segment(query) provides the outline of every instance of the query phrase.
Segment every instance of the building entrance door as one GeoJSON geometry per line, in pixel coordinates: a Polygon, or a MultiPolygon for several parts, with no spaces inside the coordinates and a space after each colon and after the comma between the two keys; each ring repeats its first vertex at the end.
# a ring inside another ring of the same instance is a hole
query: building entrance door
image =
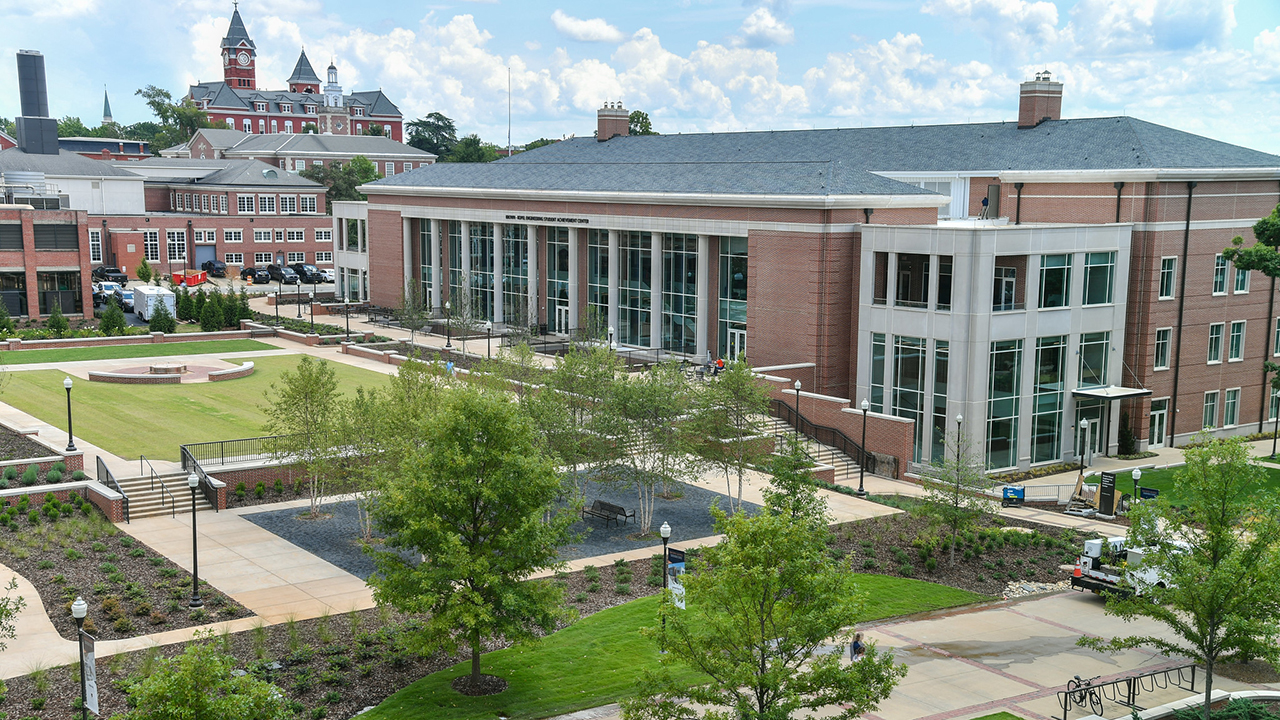
{"type": "Polygon", "coordinates": [[[1150,421],[1149,449],[1164,447],[1166,441],[1168,406],[1168,399],[1151,401],[1150,421]]]}
{"type": "Polygon", "coordinates": [[[570,310],[567,304],[557,304],[554,308],[554,324],[553,333],[561,335],[570,335],[570,310]]]}
{"type": "Polygon", "coordinates": [[[731,329],[727,331],[727,354],[726,359],[732,361],[736,361],[746,353],[746,331],[731,329]]]}

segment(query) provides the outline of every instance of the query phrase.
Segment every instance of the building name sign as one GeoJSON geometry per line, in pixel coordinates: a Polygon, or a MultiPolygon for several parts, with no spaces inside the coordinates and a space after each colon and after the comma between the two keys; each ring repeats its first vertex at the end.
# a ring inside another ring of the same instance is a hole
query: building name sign
{"type": "Polygon", "coordinates": [[[510,220],[540,222],[559,224],[589,224],[590,220],[586,218],[561,217],[534,215],[517,215],[507,214],[504,219],[510,220]]]}

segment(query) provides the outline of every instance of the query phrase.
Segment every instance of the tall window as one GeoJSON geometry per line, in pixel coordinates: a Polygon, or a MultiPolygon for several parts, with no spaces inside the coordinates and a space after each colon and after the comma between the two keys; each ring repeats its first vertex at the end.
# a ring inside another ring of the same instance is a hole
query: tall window
{"type": "Polygon", "coordinates": [[[664,349],[689,354],[696,353],[698,328],[696,307],[699,284],[698,261],[698,239],[694,234],[663,233],[662,279],[662,340],[664,349]]]}
{"type": "Polygon", "coordinates": [[[1223,423],[1224,427],[1231,427],[1238,424],[1239,416],[1239,406],[1240,388],[1226,390],[1224,398],[1224,404],[1223,423]]]}
{"type": "Polygon", "coordinates": [[[158,231],[143,231],[144,258],[150,262],[159,262],[160,258],[159,247],[159,235],[158,231]]]}
{"type": "Polygon", "coordinates": [[[1154,370],[1164,370],[1169,369],[1172,328],[1161,328],[1156,331],[1154,354],[1154,370]]]}
{"type": "Polygon", "coordinates": [[[1228,348],[1228,361],[1239,361],[1243,359],[1243,345],[1246,321],[1233,321],[1231,324],[1228,348]]]}
{"type": "Polygon", "coordinates": [[[169,262],[181,261],[185,261],[186,257],[186,238],[185,231],[181,230],[169,230],[166,232],[167,240],[167,254],[169,262]]]}
{"type": "Polygon", "coordinates": [[[263,253],[255,253],[254,256],[255,264],[260,265],[269,265],[273,263],[273,254],[269,252],[263,253]]]}
{"type": "Polygon", "coordinates": [[[272,243],[272,231],[268,229],[266,230],[254,230],[254,243],[272,243]]]}
{"type": "Polygon", "coordinates": [[[1217,413],[1218,397],[1219,393],[1215,390],[1206,392],[1204,396],[1204,400],[1202,422],[1202,428],[1209,429],[1217,427],[1217,413]]]}
{"type": "Polygon", "coordinates": [[[1056,308],[1068,306],[1069,302],[1071,255],[1066,254],[1060,255],[1045,255],[1041,257],[1039,308],[1056,308]]]}
{"type": "Polygon", "coordinates": [[[301,196],[300,199],[301,212],[306,213],[316,213],[316,198],[313,196],[301,196]]]}
{"type": "Polygon", "coordinates": [[[1084,282],[1083,305],[1091,305],[1110,304],[1113,300],[1113,281],[1116,252],[1092,252],[1086,254],[1086,261],[1084,271],[1084,282]]]}
{"type": "Polygon", "coordinates": [[[1215,256],[1212,291],[1214,295],[1226,294],[1227,262],[1223,255],[1219,254],[1215,256]]]}
{"type": "Polygon", "coordinates": [[[1023,340],[1010,340],[991,343],[989,367],[989,387],[987,421],[986,461],[989,469],[1011,467],[1017,465],[1018,425],[1023,340]]]}
{"type": "Polygon", "coordinates": [[[1158,297],[1160,300],[1171,299],[1175,297],[1175,282],[1177,262],[1177,257],[1166,257],[1161,259],[1158,297]]]}
{"type": "Polygon", "coordinates": [[[1067,336],[1057,336],[1037,339],[1036,362],[1033,392],[1033,412],[1031,462],[1036,463],[1058,461],[1061,457],[1061,436],[1063,411],[1065,407],[1065,385],[1067,336]]]}
{"type": "Polygon", "coordinates": [[[939,270],[938,287],[936,303],[936,309],[940,311],[949,311],[951,307],[953,262],[953,256],[939,256],[939,270]]]}
{"type": "MultiPolygon", "coordinates": [[[[421,218],[418,222],[420,231],[419,236],[420,282],[424,300],[429,303],[433,279],[432,274],[433,259],[431,255],[432,221],[421,218]]],[[[317,240],[319,240],[319,232],[317,229],[317,240]]],[[[316,262],[320,262],[319,257],[316,262]]]]}
{"type": "Polygon", "coordinates": [[[291,214],[296,213],[297,209],[296,204],[297,196],[280,196],[280,209],[281,213],[291,214]]]}
{"type": "Polygon", "coordinates": [[[223,233],[224,243],[241,243],[243,240],[243,235],[241,230],[224,230],[223,233]]]}
{"type": "Polygon", "coordinates": [[[254,196],[241,194],[237,196],[237,212],[243,214],[250,214],[254,213],[254,196]]]}
{"type": "Polygon", "coordinates": [[[949,341],[935,341],[934,370],[934,381],[932,401],[932,415],[931,460],[936,463],[945,459],[946,446],[945,439],[948,426],[947,407],[949,364],[949,341]]]}
{"type": "Polygon", "coordinates": [[[100,230],[89,230],[90,263],[99,263],[103,262],[102,255],[102,236],[100,230]]]}
{"type": "Polygon", "coordinates": [[[470,255],[470,268],[471,316],[480,321],[492,319],[494,298],[494,258],[493,249],[494,227],[492,223],[472,222],[469,226],[468,251],[470,255]]]}
{"type": "MultiPolygon", "coordinates": [[[[462,251],[463,247],[462,234],[462,222],[454,220],[448,221],[449,296],[453,307],[457,309],[463,292],[464,280],[462,270],[462,251]]],[[[354,287],[358,286],[358,281],[354,287]]]]}
{"type": "Polygon", "coordinates": [[[1274,330],[1273,349],[1273,356],[1280,356],[1280,318],[1276,318],[1274,322],[1275,326],[1274,330]]]}
{"type": "Polygon", "coordinates": [[[723,237],[719,238],[719,307],[718,356],[733,359],[745,351],[747,307],[748,237],[723,237]]]}
{"type": "Polygon", "coordinates": [[[1080,387],[1098,387],[1107,385],[1110,332],[1099,332],[1081,334],[1079,370],[1079,379],[1078,383],[1080,387]]]}
{"type": "Polygon", "coordinates": [[[870,375],[870,410],[880,413],[884,413],[884,380],[885,368],[886,336],[882,333],[872,333],[872,353],[870,375]]]}
{"type": "Polygon", "coordinates": [[[1222,347],[1224,331],[1224,323],[1215,323],[1210,325],[1209,330],[1209,336],[1207,352],[1207,363],[1217,363],[1222,361],[1222,347]]]}
{"type": "Polygon", "coordinates": [[[600,327],[606,326],[608,322],[608,282],[609,272],[608,231],[596,229],[588,229],[587,266],[588,273],[587,282],[587,312],[595,317],[594,323],[600,327]]]}
{"type": "Polygon", "coordinates": [[[518,326],[537,325],[536,308],[529,308],[528,278],[529,274],[529,249],[528,226],[508,224],[504,226],[501,261],[503,282],[502,293],[504,320],[507,324],[518,326]]]}
{"type": "Polygon", "coordinates": [[[548,227],[547,232],[547,264],[546,295],[549,305],[549,323],[552,327],[553,332],[568,333],[569,327],[563,324],[569,318],[562,318],[563,308],[568,309],[576,305],[576,298],[571,300],[569,293],[570,266],[569,259],[569,229],[565,227],[548,227]]]}
{"type": "Polygon", "coordinates": [[[1249,292],[1250,278],[1250,271],[1238,268],[1235,271],[1234,286],[1233,291],[1237,294],[1244,294],[1249,292]]]}
{"type": "Polygon", "coordinates": [[[914,421],[915,433],[913,459],[918,462],[920,458],[924,424],[922,414],[924,393],[925,357],[926,341],[922,338],[907,337],[894,335],[894,365],[892,395],[892,415],[914,421]]]}
{"type": "Polygon", "coordinates": [[[1016,298],[1017,268],[1013,267],[1006,267],[996,266],[994,272],[993,297],[993,311],[1004,311],[1017,309],[1016,298]]]}
{"type": "Polygon", "coordinates": [[[1278,416],[1280,418],[1280,390],[1274,388],[1270,390],[1270,396],[1268,420],[1271,421],[1276,421],[1278,416]]]}
{"type": "Polygon", "coordinates": [[[651,341],[652,305],[651,287],[652,271],[652,251],[651,236],[650,232],[624,231],[620,233],[619,245],[620,259],[619,270],[619,343],[636,346],[648,347],[651,341]]]}
{"type": "Polygon", "coordinates": [[[264,214],[275,213],[276,211],[275,195],[261,195],[258,197],[259,213],[264,214]]]}

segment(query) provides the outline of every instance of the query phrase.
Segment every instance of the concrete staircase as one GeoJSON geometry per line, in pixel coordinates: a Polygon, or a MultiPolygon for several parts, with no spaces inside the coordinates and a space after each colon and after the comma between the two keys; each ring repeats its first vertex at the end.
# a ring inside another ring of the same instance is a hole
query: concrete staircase
{"type": "MultiPolygon", "coordinates": [[[[801,434],[799,439],[802,450],[812,459],[818,463],[835,467],[835,483],[842,483],[852,479],[856,480],[859,473],[859,467],[856,461],[843,452],[821,443],[810,437],[801,434]]],[[[795,438],[796,430],[790,425],[775,417],[765,417],[766,431],[780,437],[795,438]]]]}
{"type": "MultiPolygon", "coordinates": [[[[121,488],[130,500],[130,520],[163,515],[189,513],[191,509],[191,494],[187,483],[186,474],[179,473],[160,476],[153,481],[151,475],[118,479],[121,488]],[[167,495],[162,487],[168,490],[167,495]]],[[[202,493],[196,492],[196,510],[201,511],[214,509],[205,499],[202,493]]]]}

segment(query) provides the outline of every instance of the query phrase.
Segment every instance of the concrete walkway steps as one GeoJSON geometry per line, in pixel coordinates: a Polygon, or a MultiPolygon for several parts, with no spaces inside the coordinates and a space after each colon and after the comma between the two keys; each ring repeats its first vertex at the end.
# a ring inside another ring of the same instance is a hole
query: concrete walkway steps
{"type": "MultiPolygon", "coordinates": [[[[821,443],[806,435],[800,437],[800,445],[807,455],[817,463],[831,466],[835,469],[834,476],[837,483],[856,477],[859,473],[859,465],[855,460],[840,450],[821,443]]],[[[765,421],[766,431],[776,436],[790,438],[795,437],[795,429],[778,418],[768,417],[765,421]]]]}
{"type": "MultiPolygon", "coordinates": [[[[153,481],[151,476],[118,479],[121,488],[128,497],[130,506],[130,521],[148,517],[166,516],[191,512],[191,500],[186,474],[168,474],[157,478],[153,481]]],[[[213,510],[212,505],[207,502],[202,493],[196,493],[196,511],[213,510]]]]}

